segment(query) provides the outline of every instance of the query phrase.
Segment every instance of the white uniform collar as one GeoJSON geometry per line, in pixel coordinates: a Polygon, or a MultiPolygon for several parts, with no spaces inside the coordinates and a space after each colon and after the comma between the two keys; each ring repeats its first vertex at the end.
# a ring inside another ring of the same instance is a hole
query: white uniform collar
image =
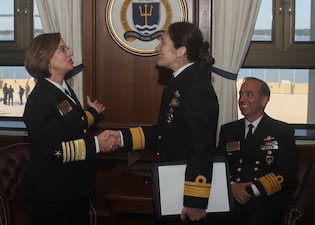
{"type": "Polygon", "coordinates": [[[51,80],[47,78],[44,78],[51,83],[59,89],[68,97],[75,103],[76,103],[74,99],[70,96],[65,93],[65,90],[69,91],[67,92],[70,93],[70,92],[66,83],[64,79],[62,85],[61,85],[58,83],[51,80]]]}
{"type": "Polygon", "coordinates": [[[184,66],[183,66],[177,70],[173,72],[173,75],[175,79],[184,69],[185,69],[193,64],[194,64],[194,62],[190,62],[192,63],[189,63],[184,66]]]}
{"type": "Polygon", "coordinates": [[[263,115],[254,121],[253,122],[249,122],[245,117],[245,134],[247,134],[249,128],[248,127],[249,124],[252,124],[253,126],[252,130],[253,134],[254,132],[261,120],[264,114],[263,115]]]}

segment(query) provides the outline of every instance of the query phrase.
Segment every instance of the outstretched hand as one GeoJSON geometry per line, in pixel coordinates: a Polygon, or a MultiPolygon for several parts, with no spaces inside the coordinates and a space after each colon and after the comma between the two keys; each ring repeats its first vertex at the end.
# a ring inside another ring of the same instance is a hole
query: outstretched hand
{"type": "Polygon", "coordinates": [[[89,96],[86,96],[87,101],[87,105],[90,107],[94,108],[97,112],[99,114],[103,113],[105,110],[105,106],[97,100],[95,100],[92,102],[89,96]]]}

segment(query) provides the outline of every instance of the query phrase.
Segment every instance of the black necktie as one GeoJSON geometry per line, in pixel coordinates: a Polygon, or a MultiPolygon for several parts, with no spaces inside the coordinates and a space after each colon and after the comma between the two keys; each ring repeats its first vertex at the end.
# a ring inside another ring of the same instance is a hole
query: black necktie
{"type": "Polygon", "coordinates": [[[247,141],[250,137],[252,137],[253,133],[252,135],[252,128],[255,127],[251,124],[249,124],[248,127],[249,128],[248,131],[246,138],[247,141]]]}
{"type": "Polygon", "coordinates": [[[65,93],[69,96],[71,96],[71,95],[67,89],[65,89],[65,93]]]}

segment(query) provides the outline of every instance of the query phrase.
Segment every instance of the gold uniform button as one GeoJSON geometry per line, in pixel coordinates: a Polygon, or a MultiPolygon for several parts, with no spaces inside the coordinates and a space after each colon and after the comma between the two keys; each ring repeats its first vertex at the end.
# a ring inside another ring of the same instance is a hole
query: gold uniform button
{"type": "Polygon", "coordinates": [[[259,169],[260,168],[256,167],[255,166],[254,171],[259,171],[259,169]]]}
{"type": "Polygon", "coordinates": [[[83,133],[87,133],[87,129],[85,129],[84,128],[83,133]]]}
{"type": "Polygon", "coordinates": [[[259,179],[255,178],[254,177],[254,181],[257,181],[259,179]]]}
{"type": "Polygon", "coordinates": [[[260,161],[256,161],[256,163],[255,161],[256,165],[260,165],[260,161]]]}
{"type": "Polygon", "coordinates": [[[242,180],[239,178],[237,178],[236,181],[238,183],[242,180]]]}
{"type": "Polygon", "coordinates": [[[237,168],[237,172],[241,172],[241,168],[237,168]]]}
{"type": "Polygon", "coordinates": [[[82,116],[81,119],[83,122],[85,120],[84,116],[82,116]]]}

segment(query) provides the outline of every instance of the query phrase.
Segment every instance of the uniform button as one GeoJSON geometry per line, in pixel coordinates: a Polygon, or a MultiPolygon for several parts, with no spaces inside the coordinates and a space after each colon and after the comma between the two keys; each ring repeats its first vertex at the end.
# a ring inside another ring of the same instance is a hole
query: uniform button
{"type": "Polygon", "coordinates": [[[256,161],[256,163],[255,161],[256,165],[260,165],[260,161],[256,161]]]}
{"type": "Polygon", "coordinates": [[[84,116],[82,116],[81,119],[83,122],[85,120],[84,116]]]}
{"type": "Polygon", "coordinates": [[[237,178],[236,181],[238,183],[242,180],[239,178],[237,178]]]}
{"type": "Polygon", "coordinates": [[[259,179],[255,178],[254,177],[254,181],[257,181],[259,179]]]}
{"type": "Polygon", "coordinates": [[[254,171],[259,171],[259,169],[260,168],[256,167],[255,166],[254,171]]]}
{"type": "Polygon", "coordinates": [[[87,129],[85,129],[84,128],[83,133],[87,133],[87,129]]]}
{"type": "Polygon", "coordinates": [[[162,136],[158,135],[158,139],[161,140],[162,138],[162,136]]]}
{"type": "Polygon", "coordinates": [[[243,163],[243,159],[239,159],[239,163],[242,164],[243,163]]]}
{"type": "Polygon", "coordinates": [[[237,172],[241,172],[241,168],[237,168],[237,172]]]}

